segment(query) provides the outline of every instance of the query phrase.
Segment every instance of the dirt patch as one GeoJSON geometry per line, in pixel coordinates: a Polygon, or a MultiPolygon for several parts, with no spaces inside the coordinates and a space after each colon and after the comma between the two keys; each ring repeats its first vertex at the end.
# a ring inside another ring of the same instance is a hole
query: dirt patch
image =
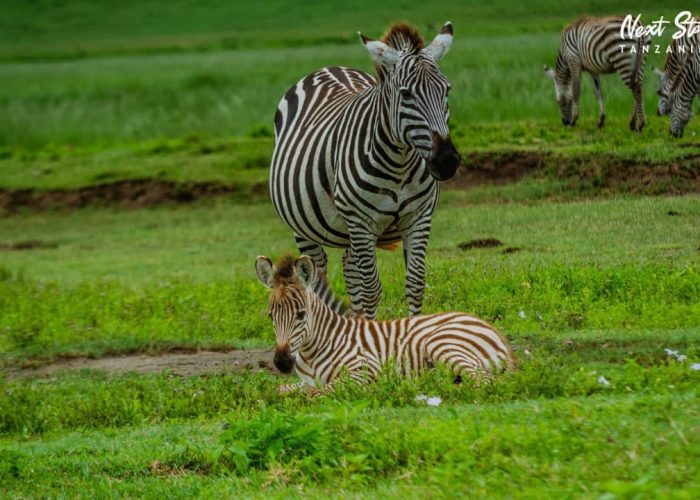
{"type": "MultiPolygon", "coordinates": [[[[140,179],[101,184],[74,190],[55,189],[51,190],[21,189],[12,190],[8,189],[0,190],[0,208],[11,213],[22,208],[40,210],[55,208],[80,208],[90,205],[116,204],[129,208],[139,208],[168,202],[179,203],[188,203],[207,198],[236,194],[246,194],[245,190],[239,187],[211,182],[201,183],[192,182],[180,183],[160,180],[140,179]]],[[[256,186],[253,195],[258,195],[262,188],[256,186]]]]}
{"type": "Polygon", "coordinates": [[[29,240],[13,243],[0,243],[0,251],[21,251],[39,249],[47,249],[56,248],[58,245],[58,243],[52,242],[45,242],[37,240],[29,240]]]}
{"type": "Polygon", "coordinates": [[[511,254],[516,253],[521,251],[522,249],[518,247],[507,247],[500,252],[503,254],[511,254]]]}
{"type": "Polygon", "coordinates": [[[495,238],[490,237],[490,238],[477,239],[464,242],[458,244],[458,248],[465,251],[473,249],[498,247],[504,245],[501,241],[495,238]]]}
{"type": "Polygon", "coordinates": [[[484,184],[500,185],[521,180],[529,174],[542,168],[550,156],[536,152],[507,152],[505,153],[472,153],[464,157],[464,163],[458,170],[454,178],[444,184],[447,188],[462,189],[484,184]]]}
{"type": "Polygon", "coordinates": [[[686,155],[670,163],[658,164],[646,161],[622,159],[609,155],[590,155],[575,157],[538,152],[515,151],[503,153],[473,153],[465,156],[464,164],[459,168],[454,178],[444,183],[446,189],[467,189],[486,184],[499,185],[520,181],[527,177],[556,179],[564,182],[568,193],[572,195],[620,192],[647,195],[679,195],[693,193],[700,193],[700,155],[694,154],[686,155]]]}
{"type": "Polygon", "coordinates": [[[48,377],[60,372],[87,369],[104,371],[117,374],[130,373],[153,373],[167,370],[181,376],[189,376],[220,372],[249,370],[254,371],[268,371],[272,373],[279,373],[271,362],[275,351],[271,350],[237,350],[228,352],[202,351],[187,353],[166,353],[159,355],[149,355],[139,354],[124,356],[111,356],[97,359],[81,358],[60,359],[52,363],[37,367],[21,368],[10,368],[7,373],[9,378],[48,377]]]}

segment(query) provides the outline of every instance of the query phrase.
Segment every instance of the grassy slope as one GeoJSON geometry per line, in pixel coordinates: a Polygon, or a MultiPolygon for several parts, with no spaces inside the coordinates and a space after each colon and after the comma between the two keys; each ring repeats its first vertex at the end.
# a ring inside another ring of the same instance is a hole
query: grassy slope
{"type": "MultiPolygon", "coordinates": [[[[101,57],[55,62],[7,62],[0,65],[0,146],[32,148],[54,145],[103,146],[196,134],[224,137],[244,135],[261,126],[270,127],[276,104],[288,87],[309,72],[326,65],[346,65],[371,71],[371,62],[359,42],[346,45],[321,44],[312,46],[277,48],[258,47],[198,53],[137,54],[118,57],[101,57]]],[[[523,121],[525,127],[557,125],[559,121],[551,82],[542,74],[542,63],[553,64],[558,44],[558,32],[571,12],[611,12],[629,10],[615,5],[604,7],[603,2],[583,3],[581,8],[549,1],[558,21],[548,23],[545,6],[540,13],[515,3],[505,1],[471,11],[457,3],[450,4],[449,13],[462,13],[454,18],[457,36],[452,50],[440,65],[454,86],[450,99],[453,125],[523,121]],[[490,19],[499,29],[488,29],[490,19]],[[504,17],[518,22],[503,22],[504,17]]],[[[609,76],[603,82],[611,135],[627,138],[626,124],[631,108],[631,96],[616,76],[609,76]]],[[[673,144],[665,135],[666,121],[654,117],[656,79],[650,72],[646,82],[646,104],[651,121],[660,121],[659,130],[649,130],[631,143],[634,147],[659,138],[673,144]]],[[[355,11],[365,18],[366,32],[376,35],[388,24],[378,12],[396,12],[390,5],[355,11]]],[[[594,129],[596,109],[590,81],[585,78],[580,128],[594,129]]],[[[356,29],[354,17],[335,16],[332,23],[325,23],[321,29],[335,32],[340,24],[356,29]]],[[[424,14],[413,16],[419,3],[400,11],[423,27],[424,14]]],[[[662,55],[651,56],[648,65],[662,65],[662,55]]],[[[45,27],[45,37],[62,35],[51,28],[45,27]]],[[[24,13],[26,25],[42,21],[24,13]]],[[[187,30],[173,21],[172,30],[179,34],[187,30]]],[[[240,15],[239,21],[255,27],[253,20],[240,15]]],[[[80,34],[89,42],[99,35],[80,34]]],[[[7,27],[4,32],[7,38],[15,37],[7,27]]],[[[312,16],[325,16],[323,8],[312,16]]],[[[31,39],[41,46],[40,35],[31,39]]],[[[280,22],[272,16],[267,23],[280,22]]],[[[265,1],[257,6],[264,12],[265,1]]],[[[104,26],[105,36],[112,32],[104,26]]],[[[82,21],[90,22],[87,13],[82,21]]],[[[166,16],[158,22],[168,23],[166,16]]],[[[11,49],[19,42],[7,44],[11,49]]],[[[608,142],[602,150],[611,149],[608,142]]],[[[247,30],[238,30],[243,37],[247,30]]]]}

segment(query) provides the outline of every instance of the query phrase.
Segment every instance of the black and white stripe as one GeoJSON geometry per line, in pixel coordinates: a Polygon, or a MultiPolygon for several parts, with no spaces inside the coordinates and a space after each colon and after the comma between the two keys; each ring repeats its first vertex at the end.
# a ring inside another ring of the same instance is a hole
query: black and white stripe
{"type": "Polygon", "coordinates": [[[441,363],[450,365],[459,381],[462,374],[477,378],[490,376],[494,371],[515,368],[515,360],[509,342],[486,322],[474,316],[457,312],[415,316],[398,320],[380,321],[344,317],[331,310],[314,292],[316,282],[319,278],[313,259],[307,255],[296,259],[288,257],[273,265],[268,257],[257,257],[256,272],[261,282],[270,289],[269,314],[276,332],[275,366],[286,374],[295,371],[302,381],[300,385],[316,386],[330,384],[345,369],[358,381],[375,378],[380,369],[393,360],[406,376],[441,363]]]}
{"type": "Polygon", "coordinates": [[[556,98],[560,108],[563,125],[575,125],[578,117],[581,80],[582,71],[588,72],[591,76],[599,109],[599,127],[604,127],[605,115],[602,92],[599,75],[603,74],[618,73],[625,84],[632,92],[634,103],[630,124],[630,128],[635,131],[641,131],[645,124],[645,118],[643,104],[643,77],[645,57],[649,50],[650,37],[634,38],[621,31],[624,17],[606,17],[598,18],[586,16],[579,18],[564,30],[554,70],[545,66],[545,72],[554,81],[556,98]]]}
{"type": "Polygon", "coordinates": [[[435,63],[448,51],[452,38],[451,23],[446,24],[432,43],[426,48],[415,29],[400,22],[380,41],[361,37],[376,66],[377,78],[358,70],[339,67],[324,68],[305,77],[288,91],[279,104],[275,118],[275,144],[270,173],[270,191],[274,208],[293,231],[300,251],[313,257],[318,267],[324,270],[328,261],[323,246],[346,248],[342,264],[353,311],[374,318],[382,294],[376,264],[375,247],[395,247],[402,241],[407,270],[406,293],[412,315],[420,312],[423,298],[426,250],[432,215],[438,199],[438,181],[453,176],[460,159],[449,138],[447,95],[450,85],[435,63]]]}
{"type": "Polygon", "coordinates": [[[695,96],[700,94],[700,35],[694,35],[686,40],[688,47],[688,54],[681,60],[681,65],[672,78],[669,95],[670,133],[676,137],[682,136],[684,130],[692,115],[692,102],[695,96]]]}
{"type": "Polygon", "coordinates": [[[669,114],[670,110],[670,95],[671,87],[678,73],[687,59],[692,54],[693,46],[693,38],[687,34],[677,39],[673,39],[668,48],[663,70],[656,68],[652,71],[659,77],[659,84],[657,92],[658,100],[657,114],[660,116],[669,114]]]}

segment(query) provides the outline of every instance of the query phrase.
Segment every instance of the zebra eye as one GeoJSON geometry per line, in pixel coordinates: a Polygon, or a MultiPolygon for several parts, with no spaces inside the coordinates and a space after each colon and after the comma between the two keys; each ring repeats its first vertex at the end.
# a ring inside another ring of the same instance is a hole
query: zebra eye
{"type": "Polygon", "coordinates": [[[305,318],[305,311],[301,310],[303,311],[299,311],[296,315],[296,320],[299,321],[303,321],[305,318]]]}
{"type": "Polygon", "coordinates": [[[401,88],[403,89],[400,89],[400,93],[401,97],[405,100],[408,100],[413,98],[413,92],[410,90],[405,88],[401,88]]]}

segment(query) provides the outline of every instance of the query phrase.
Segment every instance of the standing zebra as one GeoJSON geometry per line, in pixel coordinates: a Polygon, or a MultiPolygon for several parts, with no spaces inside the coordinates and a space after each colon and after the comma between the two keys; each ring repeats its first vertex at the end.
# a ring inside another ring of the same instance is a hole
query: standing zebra
{"type": "Polygon", "coordinates": [[[670,111],[670,92],[672,83],[686,60],[691,55],[690,51],[693,44],[693,37],[687,35],[677,39],[673,39],[668,49],[663,70],[654,67],[653,71],[659,78],[659,86],[657,92],[659,98],[657,110],[658,116],[667,115],[670,111]]]}
{"type": "Polygon", "coordinates": [[[454,312],[419,316],[390,321],[379,321],[344,317],[336,313],[324,303],[314,291],[319,281],[325,282],[325,275],[317,269],[313,259],[307,256],[282,258],[275,266],[269,258],[261,256],[256,259],[256,270],[259,280],[272,291],[269,302],[269,314],[276,330],[275,366],[284,373],[291,373],[294,369],[304,384],[312,386],[329,384],[346,368],[355,380],[361,381],[366,377],[375,378],[381,367],[391,360],[395,360],[404,375],[415,373],[441,362],[451,365],[458,382],[464,373],[472,377],[489,377],[494,370],[514,368],[515,362],[510,345],[495,329],[482,320],[466,314],[454,312]]]}
{"type": "Polygon", "coordinates": [[[635,131],[641,131],[645,124],[643,104],[643,76],[645,56],[651,40],[649,36],[637,38],[626,37],[622,29],[624,17],[606,17],[598,18],[583,16],[564,29],[554,70],[545,65],[545,72],[554,82],[556,98],[561,112],[563,124],[574,126],[578,118],[581,78],[582,70],[588,72],[592,78],[599,111],[598,127],[604,127],[605,120],[602,91],[599,75],[617,72],[625,84],[632,92],[634,103],[630,124],[630,128],[635,131]]]}
{"type": "Polygon", "coordinates": [[[700,93],[700,37],[696,35],[689,41],[690,52],[684,59],[680,67],[674,76],[670,87],[669,94],[670,133],[676,137],[681,137],[686,126],[692,115],[692,102],[695,96],[700,93]]]}
{"type": "Polygon", "coordinates": [[[411,315],[420,313],[423,299],[425,271],[425,254],[431,226],[431,217],[438,199],[438,181],[452,178],[461,160],[449,137],[447,96],[450,85],[435,63],[448,51],[452,41],[452,26],[448,22],[430,45],[424,48],[422,39],[414,27],[399,22],[390,28],[381,41],[360,37],[375,64],[377,78],[359,70],[337,67],[328,67],[312,73],[290,88],[279,104],[275,118],[275,144],[270,173],[270,193],[277,214],[292,228],[299,251],[311,256],[320,270],[325,270],[327,259],[323,246],[346,248],[343,260],[344,275],[353,311],[374,319],[381,296],[381,286],[377,272],[375,247],[394,248],[402,241],[407,275],[405,288],[411,315]]]}

